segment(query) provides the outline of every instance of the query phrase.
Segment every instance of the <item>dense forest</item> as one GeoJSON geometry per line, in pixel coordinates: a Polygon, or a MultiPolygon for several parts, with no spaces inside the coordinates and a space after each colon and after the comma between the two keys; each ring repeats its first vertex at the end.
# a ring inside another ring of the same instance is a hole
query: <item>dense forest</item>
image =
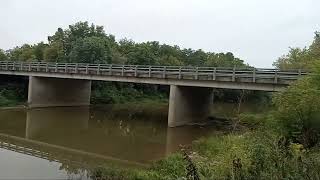
{"type": "MultiPolygon", "coordinates": [[[[97,63],[120,64],[151,65],[165,65],[202,66],[237,67],[249,67],[242,60],[234,56],[231,52],[221,53],[206,52],[200,49],[196,50],[190,49],[183,49],[178,46],[173,46],[165,44],[161,44],[156,41],[137,43],[132,40],[124,39],[117,41],[114,36],[106,33],[103,26],[90,25],[88,22],[79,22],[65,29],[59,28],[53,35],[48,36],[47,43],[41,42],[32,45],[26,44],[7,50],[0,50],[0,60],[19,61],[37,61],[60,62],[97,63]]],[[[168,95],[168,87],[164,87],[153,85],[148,85],[121,83],[99,82],[94,82],[92,88],[92,103],[117,103],[146,99],[162,99],[168,95]]],[[[217,90],[216,97],[217,101],[226,97],[230,100],[236,100],[240,91],[217,90]]],[[[0,95],[4,99],[9,96],[3,105],[10,104],[14,104],[15,101],[11,102],[11,97],[10,93],[20,97],[19,100],[23,99],[23,95],[7,90],[8,88],[2,88],[0,95]]],[[[252,96],[256,96],[257,92],[251,92],[252,96]]],[[[15,89],[12,85],[9,89],[15,89]]]]}

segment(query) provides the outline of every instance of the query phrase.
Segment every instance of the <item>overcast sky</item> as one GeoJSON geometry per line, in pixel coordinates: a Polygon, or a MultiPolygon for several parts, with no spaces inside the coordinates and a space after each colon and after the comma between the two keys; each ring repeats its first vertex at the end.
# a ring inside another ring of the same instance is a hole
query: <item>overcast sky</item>
{"type": "Polygon", "coordinates": [[[251,65],[259,67],[271,67],[273,62],[280,56],[288,51],[288,47],[304,47],[312,42],[314,32],[320,29],[320,0],[0,0],[0,48],[7,49],[26,43],[34,43],[47,40],[47,36],[53,34],[59,26],[65,28],[70,24],[80,21],[88,21],[95,24],[104,26],[107,33],[114,34],[117,39],[126,38],[139,42],[146,41],[157,41],[186,48],[202,49],[207,51],[220,52],[233,52],[236,56],[241,58],[251,65]]]}

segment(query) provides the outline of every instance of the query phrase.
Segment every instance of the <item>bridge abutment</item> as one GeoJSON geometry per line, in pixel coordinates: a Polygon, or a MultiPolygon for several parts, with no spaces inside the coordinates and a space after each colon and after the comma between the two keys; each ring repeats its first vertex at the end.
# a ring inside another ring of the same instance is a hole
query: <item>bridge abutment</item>
{"type": "Polygon", "coordinates": [[[210,106],[213,101],[213,92],[212,88],[194,87],[181,86],[171,85],[170,88],[169,106],[168,123],[168,127],[174,127],[188,124],[193,122],[202,121],[208,118],[210,111],[210,106]]]}
{"type": "Polygon", "coordinates": [[[28,104],[30,108],[37,107],[47,107],[70,106],[81,106],[90,105],[91,81],[89,80],[67,79],[60,78],[56,78],[38,77],[30,76],[29,79],[28,100],[28,104]]]}

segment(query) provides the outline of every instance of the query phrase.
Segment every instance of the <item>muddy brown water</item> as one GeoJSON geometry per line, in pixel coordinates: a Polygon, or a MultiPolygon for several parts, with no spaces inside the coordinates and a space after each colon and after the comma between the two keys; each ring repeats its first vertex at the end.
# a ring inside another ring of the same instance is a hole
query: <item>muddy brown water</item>
{"type": "MultiPolygon", "coordinates": [[[[144,168],[150,166],[151,163],[165,157],[174,152],[179,151],[182,145],[189,145],[195,140],[211,134],[223,133],[225,128],[217,125],[203,126],[196,125],[173,128],[167,128],[167,106],[165,105],[155,108],[148,106],[144,107],[132,104],[130,105],[114,105],[83,107],[46,108],[32,109],[6,109],[0,110],[0,179],[79,179],[77,178],[86,179],[87,169],[95,168],[101,166],[119,166],[127,168],[144,168]]],[[[236,106],[233,104],[214,104],[212,114],[222,117],[231,117],[236,106]]],[[[245,111],[257,111],[249,108],[244,108],[245,111]]]]}

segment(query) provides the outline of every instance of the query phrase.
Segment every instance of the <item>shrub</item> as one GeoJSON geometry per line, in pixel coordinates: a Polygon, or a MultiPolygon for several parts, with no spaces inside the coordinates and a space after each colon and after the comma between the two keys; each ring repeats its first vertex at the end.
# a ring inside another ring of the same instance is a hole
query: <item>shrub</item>
{"type": "Polygon", "coordinates": [[[317,142],[318,133],[319,131],[315,128],[320,127],[319,115],[320,99],[320,92],[319,88],[316,84],[314,78],[310,77],[306,77],[298,81],[290,86],[284,91],[275,95],[273,99],[273,102],[276,108],[276,110],[274,114],[276,119],[279,119],[280,125],[283,127],[285,136],[293,140],[294,142],[301,143],[305,146],[308,147],[314,146],[317,142]]]}
{"type": "MultiPolygon", "coordinates": [[[[320,162],[319,159],[314,159],[312,154],[303,148],[303,145],[291,143],[286,139],[276,134],[271,133],[267,131],[261,131],[259,132],[250,132],[240,135],[236,134],[232,135],[228,135],[221,137],[214,137],[207,139],[201,139],[194,144],[194,148],[198,154],[194,158],[194,160],[198,166],[199,172],[202,177],[201,179],[285,179],[316,179],[319,175],[320,162]]],[[[313,153],[319,156],[319,152],[313,153]]]]}

